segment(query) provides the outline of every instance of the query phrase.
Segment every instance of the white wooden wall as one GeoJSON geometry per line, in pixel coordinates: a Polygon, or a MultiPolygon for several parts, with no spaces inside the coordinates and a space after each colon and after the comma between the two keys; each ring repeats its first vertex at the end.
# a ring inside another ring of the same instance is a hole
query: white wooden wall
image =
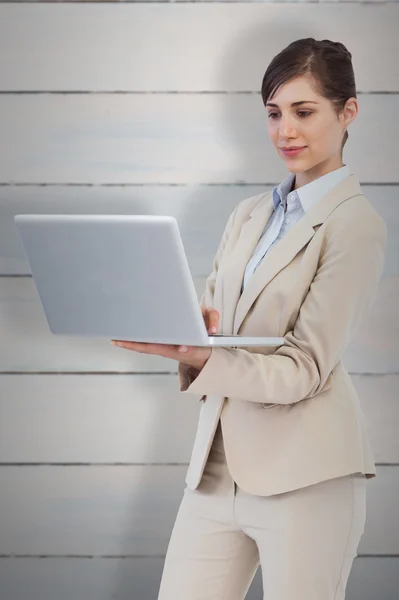
{"type": "MultiPolygon", "coordinates": [[[[348,600],[397,600],[399,596],[399,252],[399,62],[399,5],[394,2],[342,2],[288,2],[0,3],[0,600],[155,600],[167,543],[181,496],[199,409],[198,399],[180,396],[177,383],[177,362],[114,348],[106,341],[55,337],[50,333],[11,218],[22,212],[165,214],[177,217],[198,293],[202,290],[228,216],[240,200],[270,188],[288,174],[267,139],[265,110],[259,93],[261,79],[271,58],[292,40],[306,36],[342,41],[352,51],[361,113],[351,127],[343,159],[357,172],[366,195],[386,221],[390,236],[383,280],[372,313],[347,352],[344,360],[362,400],[378,465],[378,478],[369,481],[367,526],[349,582],[348,600]]],[[[247,597],[251,600],[262,598],[259,571],[247,597]]]]}

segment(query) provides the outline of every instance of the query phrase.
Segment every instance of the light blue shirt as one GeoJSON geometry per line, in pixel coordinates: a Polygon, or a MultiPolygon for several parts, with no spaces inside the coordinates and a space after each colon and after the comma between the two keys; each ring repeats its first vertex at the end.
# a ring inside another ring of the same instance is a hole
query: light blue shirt
{"type": "Polygon", "coordinates": [[[328,173],[305,185],[292,191],[296,174],[292,173],[273,190],[273,199],[274,209],[267,223],[248,263],[245,271],[241,292],[245,288],[246,284],[261,262],[275,244],[286,235],[289,231],[310,208],[335,186],[351,174],[350,168],[346,165],[328,173]]]}

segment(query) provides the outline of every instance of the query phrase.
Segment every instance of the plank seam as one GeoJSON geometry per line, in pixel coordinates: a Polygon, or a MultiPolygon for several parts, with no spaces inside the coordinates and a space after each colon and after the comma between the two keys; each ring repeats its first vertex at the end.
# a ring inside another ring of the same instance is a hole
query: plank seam
{"type": "MultiPolygon", "coordinates": [[[[152,555],[134,554],[112,555],[100,555],[60,554],[0,554],[0,559],[10,559],[8,558],[25,559],[37,558],[44,559],[121,559],[164,559],[166,555],[152,555]]],[[[399,558],[399,554],[358,554],[356,558],[399,558]]]]}
{"type": "MultiPolygon", "coordinates": [[[[260,90],[0,90],[0,95],[80,95],[84,94],[89,95],[254,95],[261,96],[260,90]]],[[[356,90],[356,95],[399,95],[399,90],[370,90],[368,91],[356,90]]],[[[33,2],[29,1],[29,4],[39,3],[41,2],[33,2]]],[[[391,3],[396,4],[398,0],[395,0],[391,3]]],[[[47,0],[42,3],[48,4],[47,0]]],[[[56,2],[58,3],[66,3],[68,2],[56,2]]],[[[378,4],[382,4],[380,1],[378,4]]]]}
{"type": "MultiPolygon", "coordinates": [[[[0,376],[13,376],[17,375],[22,376],[56,376],[60,375],[65,376],[80,376],[84,375],[89,376],[138,376],[147,375],[152,376],[156,375],[163,376],[175,376],[179,373],[176,371],[106,371],[104,370],[98,371],[22,371],[0,371],[0,376]]],[[[368,377],[378,377],[395,376],[399,375],[399,372],[391,371],[385,373],[373,372],[358,372],[348,371],[348,375],[368,377]]]]}
{"type": "MultiPolygon", "coordinates": [[[[179,467],[183,466],[186,467],[190,466],[188,462],[0,462],[0,468],[5,467],[16,467],[27,466],[31,467],[52,466],[70,467],[85,466],[83,467],[92,466],[104,466],[108,467],[123,466],[129,467],[131,466],[154,467],[170,467],[168,466],[179,467]]],[[[395,462],[390,463],[388,462],[376,462],[375,467],[390,467],[394,468],[399,467],[399,463],[395,462]]]]}
{"type": "Polygon", "coordinates": [[[189,463],[187,462],[114,462],[40,462],[0,462],[0,467],[31,466],[37,467],[44,466],[56,466],[69,467],[84,466],[84,467],[91,466],[107,466],[109,467],[122,466],[131,467],[129,466],[156,467],[179,467],[181,466],[188,467],[189,463]]]}
{"type": "MultiPolygon", "coordinates": [[[[89,182],[83,183],[69,183],[65,182],[57,183],[29,182],[0,182],[0,188],[39,187],[90,187],[94,188],[111,187],[121,188],[142,187],[182,187],[186,188],[215,187],[250,187],[254,186],[263,187],[274,187],[279,183],[259,182],[220,182],[198,183],[185,183],[153,182],[129,183],[124,182],[116,183],[93,183],[89,182]]],[[[385,182],[368,182],[360,181],[360,186],[392,186],[394,187],[399,186],[399,181],[385,182]]]]}

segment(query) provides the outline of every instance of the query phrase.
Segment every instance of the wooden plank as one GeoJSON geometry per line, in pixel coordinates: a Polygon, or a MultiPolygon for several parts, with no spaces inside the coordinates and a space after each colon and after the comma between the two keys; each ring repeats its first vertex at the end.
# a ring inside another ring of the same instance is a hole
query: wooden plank
{"type": "MultiPolygon", "coordinates": [[[[152,556],[165,554],[174,521],[183,492],[186,467],[180,466],[13,466],[0,468],[0,555],[62,555],[113,556],[127,555],[152,556]]],[[[376,555],[394,554],[399,556],[399,506],[397,502],[399,491],[399,467],[378,467],[378,477],[368,482],[368,513],[366,529],[359,546],[359,554],[376,555]]]]}
{"type": "MultiPolygon", "coordinates": [[[[266,192],[280,182],[267,185],[197,186],[95,186],[0,186],[0,275],[31,274],[13,219],[14,215],[23,213],[84,214],[145,214],[174,216],[177,220],[192,274],[196,277],[206,277],[212,268],[212,262],[229,216],[238,203],[244,199],[266,192]]],[[[362,185],[363,193],[386,222],[388,229],[388,245],[384,269],[384,276],[399,275],[399,185],[362,185]]]]}
{"type": "MultiPolygon", "coordinates": [[[[10,142],[0,145],[0,183],[67,183],[72,184],[127,183],[262,183],[280,180],[286,175],[285,163],[277,155],[267,135],[266,126],[267,113],[258,95],[252,94],[107,94],[0,94],[0,128],[3,139],[10,142]]],[[[398,96],[393,94],[359,95],[360,113],[350,127],[350,139],[344,153],[344,159],[364,183],[396,183],[398,179],[395,140],[399,139],[398,96]],[[364,152],[364,148],[384,148],[383,160],[372,151],[364,152]]]]}
{"type": "MultiPolygon", "coordinates": [[[[0,578],[2,585],[2,600],[42,600],[49,597],[58,600],[68,600],[80,598],[87,600],[109,600],[114,597],[120,600],[153,600],[157,597],[163,566],[164,558],[129,558],[122,560],[109,559],[33,558],[22,559],[12,558],[0,559],[0,578]]],[[[355,559],[348,583],[346,600],[397,600],[397,591],[399,587],[399,558],[359,557],[355,559]]],[[[245,600],[261,600],[262,592],[261,572],[259,568],[245,600]]]]}
{"type": "MultiPolygon", "coordinates": [[[[109,0],[1,0],[1,2],[5,1],[13,3],[21,3],[19,2],[28,3],[28,2],[35,3],[52,3],[55,1],[60,4],[65,3],[94,3],[106,1],[108,2],[109,0]]],[[[240,0],[240,2],[247,3],[271,3],[276,1],[286,3],[292,2],[292,0],[240,0]]],[[[167,4],[176,2],[181,3],[198,3],[205,0],[162,0],[162,2],[167,4]]],[[[396,2],[399,0],[357,0],[361,3],[386,3],[396,2]]],[[[112,2],[120,2],[127,3],[136,2],[136,0],[110,0],[112,2]]],[[[159,3],[159,0],[140,0],[144,3],[159,3]]],[[[220,3],[222,0],[206,0],[207,3],[220,3]]],[[[337,3],[353,2],[353,0],[337,0],[337,3]]],[[[313,0],[296,0],[300,3],[306,3],[313,0]]],[[[327,3],[332,0],[319,0],[320,3],[327,3]]],[[[237,2],[237,0],[223,0],[223,2],[237,2]]]]}
{"type": "MultiPolygon", "coordinates": [[[[104,338],[85,338],[53,335],[49,328],[32,278],[0,278],[0,334],[2,342],[0,346],[0,372],[16,371],[20,372],[43,371],[55,373],[68,371],[87,372],[152,372],[177,373],[177,361],[154,355],[146,355],[111,346],[111,341],[104,338]]],[[[195,280],[198,298],[204,287],[204,278],[195,280]]]]}
{"type": "Polygon", "coordinates": [[[399,51],[396,25],[399,17],[397,3],[322,3],[319,7],[310,2],[289,3],[283,2],[191,3],[125,3],[25,4],[7,3],[0,5],[0,84],[2,90],[86,90],[107,91],[146,90],[159,91],[258,90],[266,67],[273,57],[294,39],[305,37],[326,38],[343,42],[352,53],[358,89],[364,91],[399,91],[399,73],[394,64],[399,51]]]}
{"type": "Polygon", "coordinates": [[[196,397],[183,396],[178,392],[177,375],[98,376],[0,376],[0,462],[19,462],[136,463],[189,463],[200,407],[196,397]]]}
{"type": "MultiPolygon", "coordinates": [[[[152,375],[122,376],[92,375],[20,376],[0,376],[0,463],[189,463],[199,410],[198,398],[184,396],[178,391],[176,375],[152,375]],[[164,423],[168,423],[166,436],[164,423]]],[[[371,376],[353,375],[352,380],[358,392],[366,419],[376,463],[399,463],[399,408],[397,400],[399,375],[375,375],[371,376]]]]}
{"type": "MultiPolygon", "coordinates": [[[[104,371],[119,372],[157,372],[162,371],[172,373],[177,372],[177,362],[154,355],[141,354],[112,346],[109,340],[102,338],[86,338],[53,335],[50,331],[32,278],[5,278],[0,278],[0,334],[2,342],[0,346],[0,372],[34,372],[39,371],[54,372],[100,372],[104,371]]],[[[390,277],[383,279],[368,317],[343,356],[344,365],[351,373],[399,373],[399,305],[397,301],[399,290],[399,277],[390,277]]],[[[198,299],[202,295],[205,284],[205,278],[194,278],[198,299]]]]}
{"type": "MultiPolygon", "coordinates": [[[[212,262],[227,222],[228,218],[238,203],[246,198],[265,192],[274,186],[169,186],[142,186],[44,186],[0,186],[0,274],[30,274],[30,270],[24,255],[23,248],[13,221],[14,215],[24,213],[86,214],[166,215],[176,217],[191,272],[196,277],[205,277],[212,269],[212,262]]],[[[397,186],[377,186],[378,209],[389,206],[389,214],[396,214],[397,186]]],[[[394,227],[399,232],[399,221],[394,227]]]]}
{"type": "Polygon", "coordinates": [[[352,375],[352,379],[355,387],[358,393],[365,416],[371,442],[377,463],[399,463],[399,406],[397,400],[397,392],[399,384],[399,375],[371,375],[373,376],[352,375]]]}

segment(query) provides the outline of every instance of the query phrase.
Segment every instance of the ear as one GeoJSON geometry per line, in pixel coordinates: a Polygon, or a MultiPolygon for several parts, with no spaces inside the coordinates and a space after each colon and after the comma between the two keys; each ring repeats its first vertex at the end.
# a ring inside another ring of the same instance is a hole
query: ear
{"type": "Polygon", "coordinates": [[[347,100],[343,109],[340,115],[340,119],[343,124],[348,127],[352,121],[356,118],[359,111],[359,107],[358,102],[356,98],[352,97],[347,100]]]}

